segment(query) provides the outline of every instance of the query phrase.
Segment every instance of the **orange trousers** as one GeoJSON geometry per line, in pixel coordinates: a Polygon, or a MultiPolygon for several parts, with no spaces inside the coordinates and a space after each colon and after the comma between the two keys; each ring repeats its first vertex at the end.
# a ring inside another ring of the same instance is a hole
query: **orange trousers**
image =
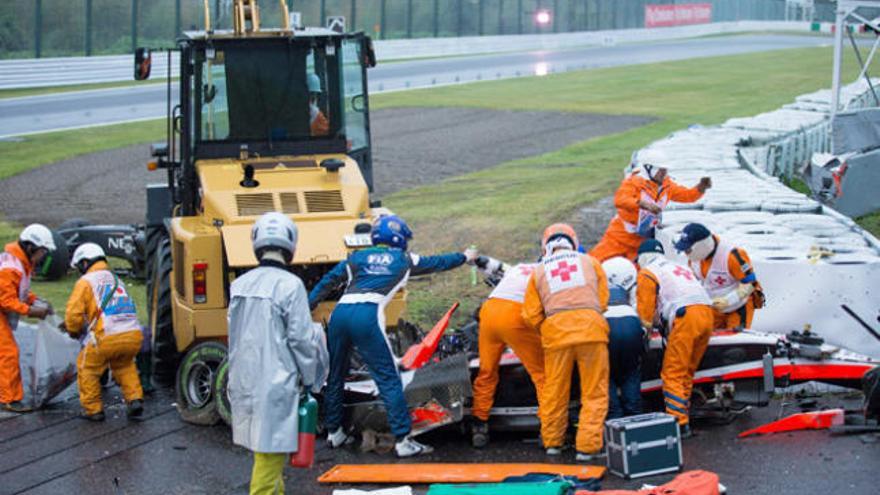
{"type": "Polygon", "coordinates": [[[499,362],[506,347],[510,347],[519,358],[529,375],[535,387],[540,406],[540,400],[544,382],[544,357],[540,333],[526,324],[522,317],[522,304],[509,300],[492,298],[487,300],[482,306],[480,313],[479,342],[480,369],[473,385],[473,403],[472,414],[480,420],[487,421],[493,404],[497,385],[499,381],[499,362]]]}
{"type": "Polygon", "coordinates": [[[725,329],[732,329],[737,328],[750,329],[755,310],[755,306],[752,297],[744,306],[730,313],[723,313],[713,308],[714,316],[714,329],[718,330],[725,329]]]}
{"type": "Polygon", "coordinates": [[[638,252],[638,248],[644,239],[640,235],[627,232],[621,228],[617,228],[610,226],[598,243],[592,249],[589,254],[601,262],[616,256],[621,256],[630,260],[635,260],[638,252]]]}
{"type": "Polygon", "coordinates": [[[9,324],[5,314],[0,313],[0,403],[9,403],[19,401],[23,399],[23,388],[21,379],[19,357],[19,350],[17,344],[13,335],[13,331],[9,324]]]}
{"type": "Polygon", "coordinates": [[[693,386],[693,378],[705,352],[713,331],[714,309],[707,305],[687,305],[685,315],[675,318],[669,334],[661,371],[661,376],[666,412],[676,417],[681,425],[689,424],[689,401],[693,386]]]}
{"type": "Polygon", "coordinates": [[[576,440],[576,447],[579,452],[594,453],[601,451],[603,444],[603,426],[607,413],[609,396],[608,392],[609,374],[608,343],[604,342],[593,342],[558,348],[544,349],[545,363],[545,381],[541,404],[542,413],[541,422],[541,435],[545,448],[562,447],[567,427],[573,366],[577,364],[580,383],[580,395],[581,403],[576,440]]]}
{"type": "Polygon", "coordinates": [[[144,397],[137,369],[134,360],[140,349],[143,338],[143,334],[139,331],[128,332],[102,337],[98,346],[91,342],[81,350],[78,360],[78,384],[80,396],[80,402],[84,413],[90,415],[103,411],[100,378],[109,366],[115,380],[119,385],[127,403],[144,397]]]}

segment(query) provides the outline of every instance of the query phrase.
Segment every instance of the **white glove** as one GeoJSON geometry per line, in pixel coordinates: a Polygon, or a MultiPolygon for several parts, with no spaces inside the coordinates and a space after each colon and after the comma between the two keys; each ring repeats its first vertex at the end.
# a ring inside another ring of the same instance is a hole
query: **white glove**
{"type": "Polygon", "coordinates": [[[737,306],[748,298],[754,290],[754,284],[739,284],[738,287],[732,290],[725,295],[713,298],[712,303],[713,307],[719,311],[723,312],[727,312],[729,308],[737,306]]]}
{"type": "Polygon", "coordinates": [[[475,247],[468,247],[463,253],[466,259],[466,263],[470,264],[474,264],[474,263],[479,255],[479,250],[475,247]]]}

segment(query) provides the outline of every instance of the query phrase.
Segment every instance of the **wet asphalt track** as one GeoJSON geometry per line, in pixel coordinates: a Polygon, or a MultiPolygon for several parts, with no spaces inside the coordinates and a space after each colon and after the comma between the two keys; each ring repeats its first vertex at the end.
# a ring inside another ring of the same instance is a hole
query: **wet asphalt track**
{"type": "MultiPolygon", "coordinates": [[[[370,71],[370,93],[445,84],[451,84],[525,75],[679,60],[693,58],[758,52],[763,51],[828,45],[832,41],[825,37],[789,35],[749,34],[610,46],[593,46],[570,50],[542,51],[407,61],[381,64],[370,71]]],[[[166,113],[166,88],[164,84],[145,84],[119,88],[73,92],[20,98],[0,99],[0,137],[86,126],[165,117],[166,113]]]]}
{"type": "MultiPolygon", "coordinates": [[[[251,464],[250,453],[231,444],[231,434],[226,426],[202,427],[182,423],[172,405],[172,393],[163,389],[148,399],[144,422],[128,423],[124,416],[117,389],[105,390],[105,402],[118,404],[108,409],[110,418],[103,424],[94,424],[75,418],[78,405],[75,399],[34,414],[0,417],[0,494],[158,494],[246,494],[251,464]]],[[[779,405],[775,401],[770,407],[754,410],[725,426],[697,425],[697,436],[684,442],[685,469],[707,469],[716,472],[732,494],[772,495],[833,494],[862,495],[877,494],[877,478],[880,471],[880,443],[877,436],[832,437],[825,431],[800,432],[738,440],[734,438],[739,432],[773,419],[779,405]]],[[[496,434],[489,449],[473,450],[456,427],[428,434],[423,439],[436,447],[436,453],[416,461],[439,462],[556,462],[544,456],[530,435],[496,434]]],[[[316,476],[338,463],[384,463],[390,471],[397,460],[390,455],[362,454],[354,447],[337,451],[327,450],[321,441],[318,447],[316,467],[307,471],[286,469],[286,493],[307,495],[331,493],[333,487],[316,484],[316,476]]],[[[626,482],[607,474],[602,487],[636,489],[643,483],[660,484],[672,478],[670,474],[626,482]]],[[[566,451],[559,462],[573,462],[574,451],[566,451]]],[[[416,492],[424,493],[423,485],[416,492]]]]}

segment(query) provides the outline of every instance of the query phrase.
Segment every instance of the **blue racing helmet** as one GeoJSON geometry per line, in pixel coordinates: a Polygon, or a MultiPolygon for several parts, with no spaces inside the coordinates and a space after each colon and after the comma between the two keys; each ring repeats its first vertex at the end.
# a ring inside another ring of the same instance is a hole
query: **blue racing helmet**
{"type": "Polygon", "coordinates": [[[691,248],[696,242],[706,239],[711,235],[710,231],[703,225],[699,223],[688,223],[683,229],[679,238],[674,245],[675,249],[680,252],[684,252],[691,248]]]}
{"type": "Polygon", "coordinates": [[[371,238],[373,245],[384,244],[393,247],[405,250],[407,247],[407,241],[413,238],[412,232],[403,219],[395,215],[382,215],[373,224],[371,232],[371,238]]]}

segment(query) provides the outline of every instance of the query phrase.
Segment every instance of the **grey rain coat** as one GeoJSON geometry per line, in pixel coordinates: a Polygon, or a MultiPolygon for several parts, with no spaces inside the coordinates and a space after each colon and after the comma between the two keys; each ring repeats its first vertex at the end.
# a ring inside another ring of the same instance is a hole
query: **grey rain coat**
{"type": "Polygon", "coordinates": [[[305,287],[298,277],[280,268],[261,266],[246,273],[231,284],[228,314],[229,344],[229,368],[228,395],[231,405],[233,442],[255,452],[268,453],[285,453],[297,451],[298,409],[302,386],[317,392],[325,382],[328,370],[329,360],[324,331],[320,325],[312,321],[305,287]]]}

